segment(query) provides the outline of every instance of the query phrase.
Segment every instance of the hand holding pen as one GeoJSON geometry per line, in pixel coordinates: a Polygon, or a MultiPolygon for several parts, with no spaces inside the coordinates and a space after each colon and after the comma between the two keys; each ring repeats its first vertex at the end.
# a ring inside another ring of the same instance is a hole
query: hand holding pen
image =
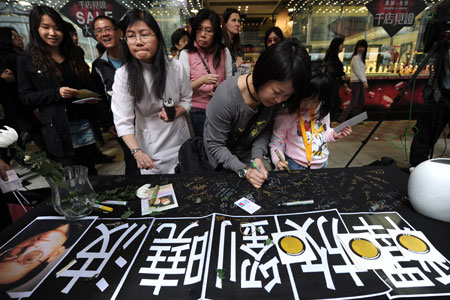
{"type": "Polygon", "coordinates": [[[275,152],[279,159],[276,166],[279,171],[286,170],[290,173],[290,168],[289,170],[288,164],[282,156],[278,149],[275,149],[275,152]]]}
{"type": "Polygon", "coordinates": [[[256,188],[260,188],[268,177],[268,173],[264,166],[263,165],[261,159],[257,158],[251,161],[252,166],[253,167],[248,169],[246,176],[247,180],[256,188]]]}

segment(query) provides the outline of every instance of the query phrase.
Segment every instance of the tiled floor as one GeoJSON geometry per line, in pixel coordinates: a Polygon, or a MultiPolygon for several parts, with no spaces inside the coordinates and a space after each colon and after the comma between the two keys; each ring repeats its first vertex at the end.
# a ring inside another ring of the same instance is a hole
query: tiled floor
{"type": "MultiPolygon", "coordinates": [[[[384,157],[392,157],[396,162],[398,167],[404,168],[408,167],[409,151],[413,135],[411,127],[415,125],[416,121],[399,120],[401,121],[384,121],[375,132],[350,165],[350,167],[361,166],[369,164],[384,157]]],[[[376,125],[378,121],[367,121],[353,127],[352,135],[329,145],[330,150],[329,167],[343,167],[347,164],[369,134],[376,125]]],[[[442,134],[434,149],[434,157],[442,156],[445,157],[450,157],[450,149],[446,148],[447,141],[448,127],[442,134]]]]}
{"type": "MultiPolygon", "coordinates": [[[[396,162],[398,167],[404,168],[408,168],[408,160],[409,150],[412,139],[411,130],[407,130],[408,126],[408,121],[384,121],[353,161],[349,167],[353,167],[367,165],[385,156],[393,158],[396,162]],[[405,132],[407,133],[406,138],[406,143],[401,141],[405,141],[405,132]]],[[[367,121],[353,127],[353,132],[351,136],[333,143],[329,143],[330,154],[328,168],[334,168],[345,167],[348,162],[377,123],[376,121],[367,121]]],[[[105,135],[106,144],[101,149],[103,153],[110,155],[117,155],[113,163],[97,165],[99,175],[107,175],[124,174],[125,169],[122,150],[116,141],[111,136],[105,135]]],[[[450,151],[446,146],[448,129],[441,136],[435,148],[435,157],[439,156],[450,157],[450,151]]],[[[24,177],[33,183],[27,187],[31,189],[47,185],[45,180],[29,173],[27,170],[20,169],[19,174],[29,174],[24,177]]],[[[333,122],[332,127],[337,126],[333,122]]],[[[416,124],[413,120],[411,125],[416,124]]]]}

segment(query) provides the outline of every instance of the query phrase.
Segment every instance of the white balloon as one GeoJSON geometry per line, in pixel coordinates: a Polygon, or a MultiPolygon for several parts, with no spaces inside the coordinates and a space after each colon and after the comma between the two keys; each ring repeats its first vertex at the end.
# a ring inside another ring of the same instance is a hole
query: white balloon
{"type": "Polygon", "coordinates": [[[408,185],[408,195],[412,205],[416,211],[428,217],[447,222],[450,222],[450,159],[444,158],[436,158],[421,163],[413,170],[409,178],[408,185]]]}

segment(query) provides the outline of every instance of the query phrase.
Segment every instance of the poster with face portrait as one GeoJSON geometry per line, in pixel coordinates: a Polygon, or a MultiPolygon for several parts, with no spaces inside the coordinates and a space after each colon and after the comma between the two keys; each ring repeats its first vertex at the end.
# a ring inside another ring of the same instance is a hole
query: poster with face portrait
{"type": "Polygon", "coordinates": [[[0,248],[0,288],[8,293],[10,297],[15,298],[29,297],[49,275],[52,271],[84,234],[88,228],[92,225],[97,217],[90,217],[74,222],[70,222],[61,217],[40,217],[36,219],[0,248]]]}

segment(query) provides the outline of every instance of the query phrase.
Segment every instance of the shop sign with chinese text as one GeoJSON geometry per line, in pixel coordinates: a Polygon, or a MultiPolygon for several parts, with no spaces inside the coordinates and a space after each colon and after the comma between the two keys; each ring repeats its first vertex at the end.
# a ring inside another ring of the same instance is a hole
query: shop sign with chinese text
{"type": "Polygon", "coordinates": [[[413,26],[415,17],[423,11],[427,7],[423,0],[374,0],[369,3],[366,6],[374,17],[373,26],[382,26],[391,37],[401,30],[405,26],[413,26]]]}

